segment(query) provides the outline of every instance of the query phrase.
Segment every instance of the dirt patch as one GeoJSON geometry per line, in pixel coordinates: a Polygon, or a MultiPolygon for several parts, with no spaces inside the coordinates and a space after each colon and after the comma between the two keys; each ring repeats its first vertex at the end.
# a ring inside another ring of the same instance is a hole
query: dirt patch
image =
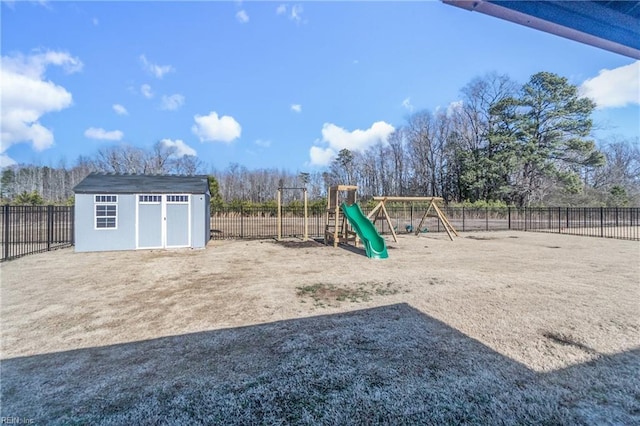
{"type": "Polygon", "coordinates": [[[471,235],[469,236],[464,237],[466,238],[481,241],[495,240],[500,238],[499,237],[493,236],[483,236],[475,235],[471,235]]]}
{"type": "Polygon", "coordinates": [[[324,244],[313,240],[302,241],[298,240],[291,241],[275,241],[276,244],[282,247],[295,249],[306,248],[319,248],[324,246],[324,244]]]}
{"type": "Polygon", "coordinates": [[[384,283],[374,282],[367,282],[349,286],[351,287],[339,286],[334,284],[318,283],[297,288],[297,294],[304,304],[309,299],[313,301],[315,306],[323,307],[325,306],[337,306],[341,302],[349,302],[353,303],[366,302],[377,296],[384,296],[397,294],[400,290],[391,282],[384,283]]]}

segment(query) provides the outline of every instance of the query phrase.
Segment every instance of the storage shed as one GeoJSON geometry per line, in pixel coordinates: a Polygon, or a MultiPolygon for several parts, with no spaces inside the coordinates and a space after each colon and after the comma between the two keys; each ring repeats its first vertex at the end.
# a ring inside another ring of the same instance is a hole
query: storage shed
{"type": "Polygon", "coordinates": [[[75,198],[75,248],[77,252],[123,250],[174,248],[190,247],[195,248],[204,248],[210,237],[210,194],[207,176],[148,175],[107,174],[91,173],[74,188],[75,198]]]}

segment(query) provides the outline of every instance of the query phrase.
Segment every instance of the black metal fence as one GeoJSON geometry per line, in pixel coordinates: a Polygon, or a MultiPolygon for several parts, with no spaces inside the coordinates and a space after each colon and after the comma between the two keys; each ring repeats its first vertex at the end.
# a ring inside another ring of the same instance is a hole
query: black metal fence
{"type": "Polygon", "coordinates": [[[73,233],[74,219],[72,206],[20,206],[2,205],[0,209],[0,244],[2,248],[2,261],[8,260],[30,254],[42,252],[73,245],[73,233]]]}
{"type": "MultiPolygon", "coordinates": [[[[460,231],[481,231],[512,230],[566,234],[640,241],[640,208],[606,208],[602,207],[592,208],[553,207],[549,208],[488,208],[444,207],[442,209],[453,226],[460,231]]],[[[42,252],[73,245],[74,221],[72,206],[15,206],[5,205],[0,207],[0,245],[2,249],[1,261],[12,259],[29,254],[42,252]]],[[[245,208],[235,209],[228,208],[212,210],[211,219],[212,239],[250,239],[273,238],[278,234],[277,212],[275,208],[245,208]]],[[[418,229],[426,207],[408,206],[387,206],[392,225],[396,233],[411,233],[418,229]]],[[[286,237],[302,237],[304,233],[304,215],[302,207],[284,207],[282,211],[282,235],[286,237]]],[[[308,230],[310,238],[323,238],[326,218],[324,209],[310,209],[308,217],[308,230]]],[[[423,233],[445,231],[437,217],[428,217],[418,230],[423,233]]],[[[390,233],[389,224],[384,220],[377,220],[376,227],[384,234],[390,233]]],[[[365,215],[372,209],[364,207],[365,215]]]]}
{"type": "MultiPolygon", "coordinates": [[[[590,208],[554,207],[548,208],[490,208],[444,207],[443,211],[447,216],[451,224],[459,231],[483,231],[512,230],[566,234],[640,241],[640,208],[606,208],[602,207],[590,208]]],[[[272,238],[277,235],[277,212],[275,208],[242,208],[240,209],[219,209],[212,211],[211,219],[212,239],[247,239],[272,238]]],[[[394,231],[400,234],[414,232],[418,227],[425,212],[425,207],[408,206],[394,207],[387,206],[394,231]]],[[[288,237],[301,237],[304,232],[304,216],[302,208],[297,207],[293,208],[283,207],[282,216],[282,235],[288,237]]],[[[309,212],[308,219],[308,235],[313,238],[323,238],[325,223],[325,214],[323,209],[309,212]]],[[[432,232],[445,232],[437,217],[428,217],[418,230],[423,233],[432,232]]],[[[391,233],[387,221],[379,219],[376,224],[379,231],[384,234],[391,233]]],[[[371,208],[363,208],[365,215],[371,208]]]]}

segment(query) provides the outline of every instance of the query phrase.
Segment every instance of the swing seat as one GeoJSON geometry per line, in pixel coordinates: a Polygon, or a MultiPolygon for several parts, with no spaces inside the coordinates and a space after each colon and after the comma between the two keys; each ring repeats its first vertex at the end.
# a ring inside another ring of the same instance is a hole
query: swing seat
{"type": "Polygon", "coordinates": [[[407,233],[409,233],[413,232],[413,227],[410,223],[409,225],[405,225],[405,229],[407,233]]]}

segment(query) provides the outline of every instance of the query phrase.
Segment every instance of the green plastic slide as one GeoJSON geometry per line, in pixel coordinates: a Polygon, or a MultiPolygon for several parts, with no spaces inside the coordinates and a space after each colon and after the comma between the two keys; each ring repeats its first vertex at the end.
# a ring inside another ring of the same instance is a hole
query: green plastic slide
{"type": "Polygon", "coordinates": [[[388,258],[388,254],[385,242],[373,224],[363,213],[359,205],[355,203],[349,206],[345,203],[341,203],[341,208],[345,216],[348,220],[350,224],[364,244],[367,257],[372,258],[381,259],[388,258]]]}

